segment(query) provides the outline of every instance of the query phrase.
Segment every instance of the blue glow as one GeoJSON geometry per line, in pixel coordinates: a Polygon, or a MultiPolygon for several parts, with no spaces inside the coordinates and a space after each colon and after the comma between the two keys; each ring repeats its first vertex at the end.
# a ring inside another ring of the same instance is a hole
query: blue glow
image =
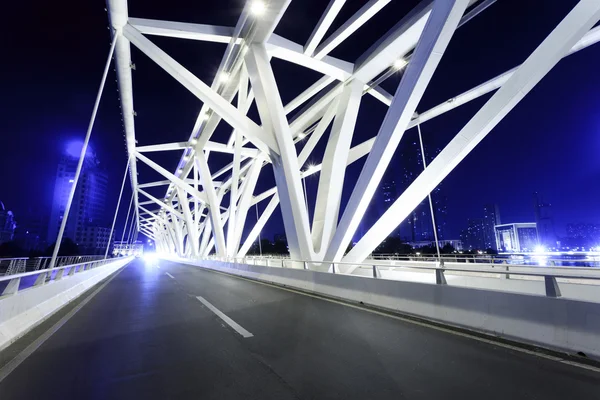
{"type": "MultiPolygon", "coordinates": [[[[70,156],[74,158],[78,158],[80,157],[83,146],[83,141],[79,140],[72,140],[67,144],[66,149],[66,153],[70,156]]],[[[89,144],[86,152],[86,156],[93,153],[93,150],[89,144]]]]}
{"type": "Polygon", "coordinates": [[[79,158],[81,151],[83,147],[83,142],[79,141],[72,141],[67,144],[66,151],[67,154],[75,158],[79,158]]]}

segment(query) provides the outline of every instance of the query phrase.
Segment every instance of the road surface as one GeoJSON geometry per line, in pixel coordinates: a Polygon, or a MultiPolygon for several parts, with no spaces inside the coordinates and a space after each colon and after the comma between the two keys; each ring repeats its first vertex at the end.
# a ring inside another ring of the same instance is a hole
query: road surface
{"type": "MultiPolygon", "coordinates": [[[[138,259],[126,267],[38,348],[0,382],[0,399],[362,399],[586,399],[599,398],[600,376],[598,372],[349,306],[190,266],[164,261],[152,266],[138,259]]],[[[75,306],[77,301],[0,354],[0,377],[8,362],[75,306]]]]}

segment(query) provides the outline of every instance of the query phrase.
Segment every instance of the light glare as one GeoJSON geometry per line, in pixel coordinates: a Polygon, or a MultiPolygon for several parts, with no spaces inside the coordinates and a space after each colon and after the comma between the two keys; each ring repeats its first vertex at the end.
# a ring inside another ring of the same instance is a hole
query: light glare
{"type": "Polygon", "coordinates": [[[250,5],[250,10],[253,15],[259,16],[264,14],[266,10],[266,7],[263,1],[255,1],[250,5]]]}
{"type": "Polygon", "coordinates": [[[403,59],[397,59],[393,64],[394,69],[399,70],[403,68],[407,65],[407,62],[403,59]]]}

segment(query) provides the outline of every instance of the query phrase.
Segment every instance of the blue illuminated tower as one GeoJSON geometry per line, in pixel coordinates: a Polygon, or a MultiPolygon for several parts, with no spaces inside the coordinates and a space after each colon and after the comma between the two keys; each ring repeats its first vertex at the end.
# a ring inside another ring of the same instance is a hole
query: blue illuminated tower
{"type": "MultiPolygon", "coordinates": [[[[102,169],[94,151],[88,148],[81,175],[75,194],[65,230],[64,237],[72,239],[80,246],[80,250],[89,254],[98,252],[101,248],[106,246],[108,226],[105,214],[105,208],[108,179],[106,171],[102,169]],[[101,240],[106,236],[103,244],[101,240]]],[[[57,236],[61,221],[63,217],[70,190],[73,183],[81,145],[80,143],[70,143],[62,154],[57,170],[53,199],[48,229],[48,242],[52,243],[57,236]]]]}

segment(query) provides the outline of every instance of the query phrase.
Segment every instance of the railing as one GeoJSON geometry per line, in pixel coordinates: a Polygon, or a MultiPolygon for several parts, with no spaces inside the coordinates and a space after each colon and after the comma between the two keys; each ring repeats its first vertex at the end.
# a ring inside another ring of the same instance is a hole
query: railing
{"type": "Polygon", "coordinates": [[[449,266],[435,257],[435,263],[411,260],[410,265],[401,265],[379,264],[375,262],[363,263],[333,262],[319,262],[307,260],[294,260],[287,258],[266,258],[254,257],[234,258],[218,257],[217,256],[204,258],[210,260],[273,267],[301,269],[338,274],[350,275],[382,279],[381,270],[398,270],[429,271],[435,273],[435,283],[441,285],[447,285],[446,274],[463,275],[495,277],[499,274],[502,279],[512,279],[518,277],[543,280],[545,288],[545,294],[549,297],[561,297],[561,292],[557,279],[566,279],[589,284],[600,285],[600,270],[584,267],[533,267],[529,265],[513,265],[505,264],[499,265],[487,264],[492,268],[484,268],[480,265],[467,268],[468,263],[463,267],[449,266]],[[367,270],[368,274],[352,274],[357,270],[362,271],[367,270]],[[341,271],[340,267],[345,267],[345,273],[341,271]]]}
{"type": "Polygon", "coordinates": [[[410,254],[388,253],[371,254],[368,259],[382,261],[429,261],[436,262],[440,260],[444,262],[470,263],[483,264],[504,264],[527,265],[554,266],[569,266],[600,267],[600,253],[595,252],[591,253],[582,253],[573,253],[572,255],[561,253],[560,258],[557,254],[547,253],[530,253],[500,254],[496,255],[488,254],[464,254],[460,253],[446,254],[442,254],[440,259],[436,254],[424,254],[418,253],[410,254]]]}
{"type": "MultiPolygon", "coordinates": [[[[51,257],[39,257],[33,258],[23,257],[21,258],[10,258],[0,259],[0,276],[5,275],[11,275],[30,271],[34,271],[46,269],[50,263],[51,257]]],[[[105,257],[101,255],[86,255],[82,256],[62,256],[57,258],[55,266],[57,267],[98,260],[99,260],[105,257]]]]}
{"type": "Polygon", "coordinates": [[[21,290],[43,285],[52,281],[58,281],[74,274],[90,270],[123,258],[123,257],[103,259],[103,256],[97,256],[102,259],[92,261],[76,263],[48,269],[43,269],[8,275],[0,276],[0,296],[12,295],[21,290]]]}

